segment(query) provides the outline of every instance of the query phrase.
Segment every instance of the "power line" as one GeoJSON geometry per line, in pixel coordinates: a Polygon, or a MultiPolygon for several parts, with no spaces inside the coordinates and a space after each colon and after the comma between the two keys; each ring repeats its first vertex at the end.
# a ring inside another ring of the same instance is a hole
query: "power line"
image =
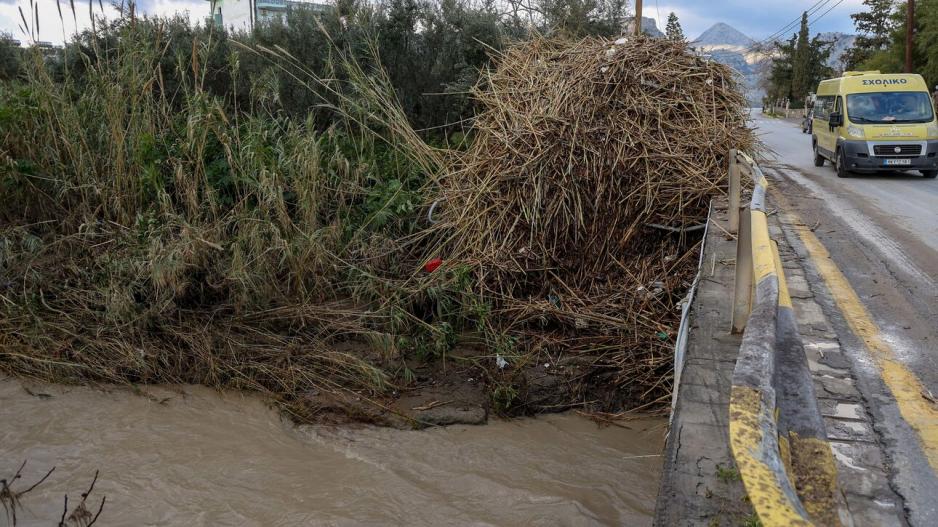
{"type": "MultiPolygon", "coordinates": [[[[801,16],[799,16],[777,31],[764,39],[760,42],[765,42],[770,41],[784,34],[796,25],[800,23],[801,16]]],[[[821,8],[832,0],[819,0],[806,11],[809,16],[821,8]]]]}
{"type": "Polygon", "coordinates": [[[810,21],[811,25],[812,24],[816,22],[822,18],[835,8],[841,4],[845,0],[839,0],[836,4],[832,5],[829,9],[819,16],[810,21]]]}
{"type": "MultiPolygon", "coordinates": [[[[794,28],[795,25],[800,23],[801,19],[801,15],[779,30],[762,40],[755,43],[746,49],[746,53],[760,48],[764,44],[770,42],[794,28]]],[[[805,12],[809,17],[827,5],[831,0],[819,0],[805,12]]],[[[840,0],[838,4],[844,0],[840,0]]]]}

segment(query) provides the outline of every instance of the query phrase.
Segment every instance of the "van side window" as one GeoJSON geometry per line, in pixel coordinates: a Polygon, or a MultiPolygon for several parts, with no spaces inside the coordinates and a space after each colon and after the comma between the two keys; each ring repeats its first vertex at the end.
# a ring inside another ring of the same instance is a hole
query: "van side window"
{"type": "Polygon", "coordinates": [[[828,120],[833,104],[833,96],[819,96],[815,105],[815,117],[821,120],[828,120]]]}

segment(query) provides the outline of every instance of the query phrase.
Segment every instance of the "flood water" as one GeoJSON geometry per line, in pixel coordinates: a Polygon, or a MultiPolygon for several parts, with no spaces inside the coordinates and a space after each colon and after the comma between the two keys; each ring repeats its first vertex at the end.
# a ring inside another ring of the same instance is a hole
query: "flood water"
{"type": "Polygon", "coordinates": [[[64,493],[76,501],[98,469],[101,473],[90,502],[94,510],[103,494],[108,500],[96,526],[133,525],[258,525],[406,525],[413,526],[474,525],[512,526],[523,525],[650,525],[659,478],[666,419],[645,419],[602,428],[574,413],[491,423],[485,426],[457,426],[419,431],[405,431],[364,426],[352,427],[295,426],[283,420],[257,397],[192,387],[174,390],[147,387],[148,398],[119,389],[108,392],[96,389],[28,384],[31,396],[20,381],[0,378],[0,478],[9,478],[23,460],[28,460],[22,483],[31,484],[54,465],[56,470],[45,483],[24,497],[18,525],[55,525],[61,516],[64,493]]]}

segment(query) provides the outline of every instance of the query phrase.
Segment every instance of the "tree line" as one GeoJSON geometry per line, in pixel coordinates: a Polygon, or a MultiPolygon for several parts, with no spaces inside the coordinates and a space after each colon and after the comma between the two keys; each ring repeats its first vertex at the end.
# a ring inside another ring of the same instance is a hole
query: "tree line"
{"type": "MultiPolygon", "coordinates": [[[[906,21],[907,3],[893,0],[863,0],[863,11],[851,15],[859,35],[853,48],[848,51],[844,58],[845,68],[853,70],[879,70],[885,73],[904,72],[907,28],[906,21]]],[[[912,56],[912,72],[922,74],[930,86],[938,85],[938,0],[918,0],[915,4],[912,56]]]]}
{"type": "MultiPolygon", "coordinates": [[[[850,15],[858,35],[853,46],[844,53],[840,60],[842,71],[859,71],[876,70],[886,73],[899,73],[905,70],[907,24],[906,19],[907,3],[894,0],[863,0],[861,12],[850,15]]],[[[830,43],[823,42],[818,36],[808,39],[807,16],[803,14],[800,32],[787,41],[775,44],[776,57],[772,64],[766,88],[768,99],[777,101],[788,99],[797,107],[821,80],[837,73],[826,65],[830,52],[830,43]]],[[[917,0],[915,7],[912,59],[912,72],[922,74],[929,86],[938,86],[938,0],[917,0]]]]}
{"type": "Polygon", "coordinates": [[[813,92],[820,81],[833,75],[834,71],[827,64],[831,51],[832,42],[822,39],[820,35],[810,36],[807,12],[803,12],[799,31],[786,41],[773,43],[774,58],[771,63],[765,88],[767,101],[788,101],[792,108],[802,108],[808,95],[813,92]]]}

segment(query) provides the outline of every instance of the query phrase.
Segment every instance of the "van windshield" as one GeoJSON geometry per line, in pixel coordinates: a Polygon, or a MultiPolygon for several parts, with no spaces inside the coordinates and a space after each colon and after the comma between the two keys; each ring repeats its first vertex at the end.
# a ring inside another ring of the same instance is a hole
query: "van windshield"
{"type": "Polygon", "coordinates": [[[879,92],[877,93],[868,93],[848,94],[847,99],[847,109],[849,120],[855,123],[919,123],[930,122],[933,118],[933,110],[930,96],[923,92],[879,92]]]}

